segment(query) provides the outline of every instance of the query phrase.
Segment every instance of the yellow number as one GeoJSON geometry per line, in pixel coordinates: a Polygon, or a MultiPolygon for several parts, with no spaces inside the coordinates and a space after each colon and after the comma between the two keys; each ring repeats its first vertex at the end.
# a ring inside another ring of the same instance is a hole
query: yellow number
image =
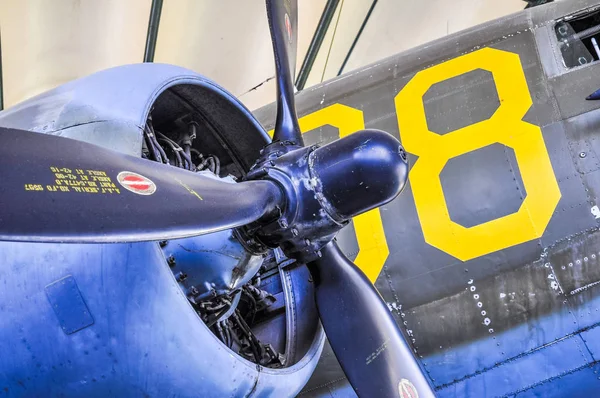
{"type": "Polygon", "coordinates": [[[518,55],[497,49],[486,48],[458,57],[417,73],[395,98],[395,105],[402,142],[408,152],[420,156],[410,171],[410,182],[418,215],[426,242],[435,247],[464,261],[541,237],[561,197],[540,128],[521,120],[532,104],[527,84],[518,55]],[[527,195],[517,212],[468,228],[453,222],[450,218],[439,175],[449,159],[480,149],[495,143],[500,143],[514,150],[527,195]],[[492,73],[497,88],[500,105],[491,118],[442,135],[432,132],[428,129],[422,97],[433,84],[464,74],[475,69],[483,69],[492,73]]]}
{"type": "MultiPolygon", "coordinates": [[[[373,283],[376,280],[389,254],[387,243],[379,209],[373,209],[354,218],[353,221],[359,249],[355,263],[373,283]]],[[[329,125],[338,128],[340,139],[358,130],[364,129],[364,120],[362,111],[340,104],[334,104],[312,113],[299,119],[299,126],[303,133],[325,125],[329,125]]]]}

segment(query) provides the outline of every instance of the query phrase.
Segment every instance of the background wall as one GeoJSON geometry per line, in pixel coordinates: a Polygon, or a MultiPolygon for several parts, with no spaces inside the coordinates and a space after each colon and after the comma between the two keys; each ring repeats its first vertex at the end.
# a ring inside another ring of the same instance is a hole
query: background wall
{"type": "MultiPolygon", "coordinates": [[[[1,0],[0,5],[0,28],[5,108],[63,83],[108,67],[143,61],[151,0],[1,0]]],[[[164,0],[154,61],[180,65],[206,75],[239,97],[252,110],[274,100],[274,81],[269,79],[275,74],[263,0],[164,0]],[[265,81],[259,88],[250,90],[265,81]]],[[[523,9],[526,4],[521,0],[378,0],[353,51],[344,68],[346,72],[409,48],[486,21],[523,9]]],[[[374,0],[340,0],[305,87],[336,76],[374,0]]],[[[299,50],[297,66],[299,70],[327,0],[299,0],[299,50]]]]}

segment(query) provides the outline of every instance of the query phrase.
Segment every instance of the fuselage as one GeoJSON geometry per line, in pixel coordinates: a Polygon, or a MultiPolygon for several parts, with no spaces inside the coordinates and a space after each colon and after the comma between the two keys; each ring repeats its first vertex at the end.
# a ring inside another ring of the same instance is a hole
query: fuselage
{"type": "MultiPolygon", "coordinates": [[[[600,86],[600,51],[595,50],[592,39],[598,7],[597,1],[567,1],[535,8],[472,28],[397,55],[306,90],[296,95],[301,125],[308,143],[325,142],[365,127],[385,130],[399,138],[410,156],[410,185],[396,201],[360,216],[342,234],[343,248],[373,281],[406,334],[425,373],[440,396],[570,396],[600,389],[597,371],[600,280],[600,244],[598,198],[600,191],[600,102],[584,99],[600,86]]],[[[325,396],[331,391],[352,396],[352,392],[327,350],[304,396],[325,396]]],[[[272,127],[272,108],[264,108],[256,113],[263,124],[272,127]]]]}

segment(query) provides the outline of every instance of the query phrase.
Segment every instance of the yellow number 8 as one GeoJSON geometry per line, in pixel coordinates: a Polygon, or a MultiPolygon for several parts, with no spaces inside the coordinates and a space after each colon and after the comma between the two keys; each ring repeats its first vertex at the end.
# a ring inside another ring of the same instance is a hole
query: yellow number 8
{"type": "Polygon", "coordinates": [[[542,235],[561,197],[540,128],[522,120],[532,103],[518,54],[490,48],[485,48],[448,61],[417,73],[394,99],[402,143],[408,152],[420,156],[410,171],[410,182],[418,215],[426,242],[435,247],[464,261],[537,238],[542,235]],[[514,150],[527,195],[517,212],[468,228],[454,222],[450,218],[439,175],[449,159],[495,143],[500,143],[514,150]],[[433,84],[458,76],[477,69],[483,69],[492,73],[501,104],[491,118],[442,135],[432,132],[428,129],[422,97],[433,84]]]}

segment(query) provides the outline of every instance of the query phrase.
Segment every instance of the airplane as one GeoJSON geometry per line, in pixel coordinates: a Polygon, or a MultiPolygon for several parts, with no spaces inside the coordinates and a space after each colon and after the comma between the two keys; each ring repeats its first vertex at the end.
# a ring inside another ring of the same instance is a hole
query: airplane
{"type": "Polygon", "coordinates": [[[1,112],[0,246],[5,266],[0,270],[0,394],[8,396],[302,396],[418,397],[439,396],[593,396],[600,388],[597,359],[599,265],[597,175],[600,168],[594,135],[600,110],[593,94],[600,86],[598,37],[600,5],[591,0],[555,1],[454,34],[295,94],[292,83],[297,22],[295,1],[266,1],[277,69],[278,103],[252,113],[217,84],[193,72],[172,65],[150,64],[120,66],[73,81],[1,112]]]}

